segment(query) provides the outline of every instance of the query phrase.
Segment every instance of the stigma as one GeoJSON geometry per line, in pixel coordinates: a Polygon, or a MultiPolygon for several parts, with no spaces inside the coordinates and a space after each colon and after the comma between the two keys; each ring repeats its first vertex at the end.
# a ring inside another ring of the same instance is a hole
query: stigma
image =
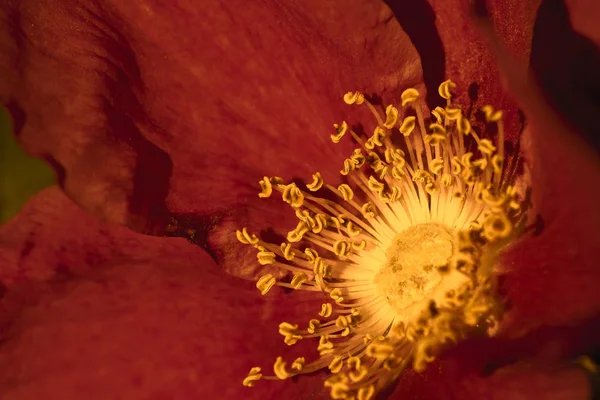
{"type": "Polygon", "coordinates": [[[367,107],[373,115],[375,127],[371,136],[358,135],[344,120],[332,126],[331,141],[352,140],[356,147],[341,164],[341,183],[336,186],[327,184],[317,170],[305,184],[285,183],[280,177],[265,177],[259,182],[261,199],[279,194],[299,220],[282,243],[269,243],[244,228],[235,232],[239,241],[256,249],[257,261],[271,272],[263,274],[255,285],[264,296],[275,286],[312,292],[322,300],[321,308],[314,310],[314,317],[304,321],[281,321],[279,332],[290,347],[301,340],[314,340],[316,353],[291,360],[283,355],[274,360],[272,375],[264,374],[261,367],[254,367],[243,380],[243,385],[252,387],[260,380],[283,380],[321,370],[330,371],[324,382],[333,399],[368,400],[401,376],[408,367],[421,372],[447,348],[474,334],[492,335],[502,316],[502,304],[497,298],[494,268],[501,249],[521,234],[525,220],[525,207],[514,182],[514,171],[504,166],[504,130],[501,112],[488,105],[481,109],[482,129],[474,129],[470,118],[452,100],[453,83],[448,80],[439,85],[438,93],[446,102],[446,107],[437,107],[426,117],[419,92],[414,88],[405,89],[396,105],[374,106],[359,92],[349,92],[342,98],[348,106],[367,107]]]}

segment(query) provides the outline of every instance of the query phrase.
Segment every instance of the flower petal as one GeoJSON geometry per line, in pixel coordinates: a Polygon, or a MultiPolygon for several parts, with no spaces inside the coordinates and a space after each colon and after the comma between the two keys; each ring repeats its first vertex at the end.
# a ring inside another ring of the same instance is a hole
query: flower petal
{"type": "Polygon", "coordinates": [[[575,400],[583,400],[591,398],[591,386],[586,373],[583,369],[572,364],[524,362],[500,368],[487,377],[473,372],[466,372],[458,366],[457,360],[448,360],[442,363],[434,364],[421,374],[409,371],[400,381],[397,387],[389,399],[417,399],[421,400],[452,399],[468,400],[472,399],[501,400],[512,400],[533,399],[556,400],[570,399],[575,400]]]}
{"type": "Polygon", "coordinates": [[[141,235],[124,228],[100,223],[81,211],[57,189],[49,189],[36,196],[19,216],[0,230],[0,281],[4,284],[0,310],[0,329],[2,333],[0,363],[11,366],[0,371],[0,390],[6,398],[40,398],[57,399],[85,397],[92,399],[121,398],[208,398],[239,399],[288,398],[292,399],[327,398],[319,376],[307,377],[299,385],[291,380],[266,384],[257,381],[255,388],[242,387],[241,382],[253,365],[264,365],[264,374],[272,374],[268,366],[288,348],[276,331],[279,321],[306,312],[307,303],[272,293],[262,298],[252,284],[224,275],[203,251],[178,239],[157,238],[141,235]],[[260,325],[260,330],[248,329],[260,325]]]}
{"type": "Polygon", "coordinates": [[[597,289],[597,283],[600,279],[600,271],[597,267],[597,250],[600,245],[600,215],[597,211],[597,199],[600,194],[600,161],[594,149],[586,145],[580,134],[554,113],[538,90],[527,77],[526,69],[503,50],[500,44],[491,32],[491,27],[484,22],[483,31],[490,41],[492,49],[497,56],[509,90],[518,101],[528,118],[529,126],[524,135],[523,149],[529,166],[531,178],[533,210],[541,216],[543,228],[538,236],[529,235],[510,248],[503,258],[505,268],[504,285],[510,308],[501,329],[504,334],[518,336],[545,325],[569,325],[598,316],[600,312],[600,295],[597,289]]]}
{"type": "Polygon", "coordinates": [[[344,92],[359,89],[385,96],[421,82],[420,60],[410,42],[383,3],[361,0],[351,7],[336,1],[311,1],[294,3],[225,1],[164,3],[159,1],[135,3],[108,0],[103,2],[46,0],[41,2],[25,1],[1,11],[0,101],[7,103],[20,126],[19,139],[31,153],[50,157],[65,175],[64,187],[69,195],[94,214],[147,232],[163,226],[167,208],[172,213],[214,214],[246,203],[255,193],[254,181],[266,174],[306,177],[346,154],[343,146],[333,147],[329,140],[332,124],[346,117],[341,99],[344,92]]]}
{"type": "MultiPolygon", "coordinates": [[[[430,12],[424,10],[418,13],[426,15],[431,12],[435,17],[435,22],[443,50],[443,55],[431,54],[427,56],[422,53],[428,42],[423,42],[422,46],[417,45],[417,50],[421,53],[423,68],[426,72],[436,68],[441,69],[441,73],[431,73],[437,77],[426,82],[429,94],[437,95],[438,74],[456,83],[458,88],[456,98],[457,103],[471,106],[475,111],[488,103],[505,111],[505,119],[507,139],[515,141],[522,128],[514,101],[509,98],[503,90],[498,79],[498,70],[493,56],[481,38],[472,22],[472,2],[457,0],[428,0],[430,12]]],[[[533,29],[533,23],[540,0],[522,1],[488,0],[489,14],[498,29],[498,35],[505,41],[508,48],[515,53],[520,60],[525,61],[529,59],[533,29]]],[[[404,19],[401,15],[405,7],[424,9],[428,7],[421,2],[389,0],[389,4],[397,4],[398,15],[403,26],[414,22],[408,21],[410,13],[404,13],[404,19]]],[[[426,35],[416,29],[408,31],[412,40],[417,35],[426,35]]]]}
{"type": "Polygon", "coordinates": [[[597,23],[600,13],[600,3],[594,0],[566,0],[565,3],[568,9],[568,15],[574,30],[592,40],[596,45],[600,47],[600,28],[597,23]]]}

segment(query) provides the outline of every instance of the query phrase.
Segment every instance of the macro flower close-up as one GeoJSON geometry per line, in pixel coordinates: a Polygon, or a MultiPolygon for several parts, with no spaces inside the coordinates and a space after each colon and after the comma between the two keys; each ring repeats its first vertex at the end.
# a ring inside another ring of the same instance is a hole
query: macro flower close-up
{"type": "Polygon", "coordinates": [[[1,149],[0,246],[0,399],[30,399],[591,399],[600,394],[600,271],[596,252],[600,245],[600,148],[595,118],[600,106],[600,31],[594,21],[600,11],[593,0],[489,0],[222,1],[0,0],[0,101],[11,122],[5,134],[24,158],[40,160],[52,170],[53,184],[32,194],[43,179],[9,150],[1,149]]]}

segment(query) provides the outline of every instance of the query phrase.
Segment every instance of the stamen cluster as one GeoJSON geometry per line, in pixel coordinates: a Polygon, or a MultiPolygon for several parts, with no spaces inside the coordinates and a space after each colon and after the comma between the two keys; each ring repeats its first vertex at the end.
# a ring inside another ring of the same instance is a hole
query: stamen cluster
{"type": "Polygon", "coordinates": [[[290,365],[281,356],[274,362],[274,376],[264,376],[260,367],[253,368],[242,383],[251,387],[258,379],[283,379],[328,368],[332,375],[325,382],[333,399],[370,399],[410,366],[420,372],[446,347],[463,339],[475,331],[492,331],[501,316],[501,308],[496,298],[492,268],[499,249],[516,236],[522,228],[524,213],[516,188],[510,184],[515,175],[504,167],[504,146],[502,112],[487,106],[481,110],[487,125],[496,125],[496,139],[480,137],[460,108],[452,104],[453,82],[445,81],[439,86],[439,94],[446,102],[446,108],[437,107],[431,111],[430,123],[426,124],[418,91],[411,88],[401,93],[400,108],[390,104],[378,111],[359,91],[344,95],[346,104],[370,108],[376,123],[372,136],[366,138],[354,132],[345,121],[335,125],[331,140],[336,144],[349,134],[357,146],[344,162],[340,172],[343,182],[336,187],[325,183],[319,171],[314,173],[311,182],[302,187],[273,176],[261,179],[259,197],[266,198],[279,191],[283,201],[291,206],[298,220],[297,226],[287,234],[285,243],[275,244],[264,241],[244,228],[236,232],[239,242],[256,248],[258,263],[287,272],[287,278],[277,279],[272,272],[258,278],[257,287],[264,296],[275,286],[315,292],[315,296],[325,296],[321,308],[302,328],[298,323],[282,322],[278,329],[288,346],[305,339],[314,339],[318,356],[308,363],[304,357],[293,360],[290,365]],[[442,256],[432,262],[408,252],[416,242],[429,240],[418,232],[426,232],[437,241],[444,237],[442,256]],[[398,278],[401,289],[391,297],[388,286],[382,291],[381,275],[393,273],[402,270],[398,278]],[[336,201],[319,195],[320,190],[333,193],[336,201]]]}

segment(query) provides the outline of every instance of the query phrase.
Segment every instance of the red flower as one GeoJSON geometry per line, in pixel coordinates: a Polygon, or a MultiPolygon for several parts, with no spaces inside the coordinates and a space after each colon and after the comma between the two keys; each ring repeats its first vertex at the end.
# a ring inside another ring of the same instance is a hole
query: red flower
{"type": "MultiPolygon", "coordinates": [[[[427,53],[427,32],[439,31],[438,47],[446,53],[444,73],[465,90],[473,80],[480,85],[474,108],[489,103],[507,110],[507,132],[514,141],[518,128],[516,112],[498,86],[494,61],[468,19],[467,6],[458,1],[410,7],[391,4],[417,50],[387,8],[372,2],[359,2],[349,9],[318,1],[294,5],[223,2],[198,7],[191,4],[165,5],[154,2],[141,5],[46,2],[3,6],[2,52],[0,94],[14,116],[18,135],[25,148],[54,162],[66,193],[88,212],[145,232],[161,233],[169,216],[175,213],[183,230],[195,229],[196,240],[213,252],[222,267],[233,276],[252,277],[258,272],[243,248],[234,244],[234,230],[244,225],[256,230],[270,224],[277,232],[289,229],[288,211],[257,201],[254,183],[260,176],[276,174],[291,179],[321,171],[326,181],[335,183],[338,165],[352,148],[331,145],[327,134],[331,123],[347,117],[339,97],[353,87],[381,96],[386,105],[407,87],[418,86],[423,79],[430,93],[437,83],[436,55],[427,53]]],[[[255,288],[218,270],[206,252],[179,239],[154,238],[98,222],[80,211],[56,189],[38,195],[17,219],[2,227],[3,337],[1,363],[13,366],[0,375],[0,389],[8,398],[77,397],[86,392],[99,397],[195,398],[304,398],[328,395],[321,388],[323,376],[302,377],[296,382],[262,382],[252,389],[241,387],[240,380],[256,362],[269,362],[284,351],[277,329],[279,321],[309,316],[321,301],[313,296],[259,296],[255,288]]],[[[509,74],[512,90],[532,123],[525,151],[531,166],[534,207],[547,223],[539,236],[519,241],[503,261],[504,294],[512,304],[497,338],[464,342],[421,374],[406,373],[392,396],[505,398],[531,390],[537,397],[568,389],[572,399],[587,390],[582,371],[559,362],[597,346],[599,300],[595,287],[594,251],[599,238],[594,188],[599,175],[597,158],[536,102],[538,98],[509,74]],[[527,365],[512,364],[526,358],[527,365]],[[540,369],[540,359],[550,365],[540,369]],[[492,376],[481,377],[485,368],[492,376]]],[[[526,61],[536,6],[496,2],[491,13],[507,46],[526,61]]],[[[466,93],[457,102],[470,103],[466,93]]]]}

